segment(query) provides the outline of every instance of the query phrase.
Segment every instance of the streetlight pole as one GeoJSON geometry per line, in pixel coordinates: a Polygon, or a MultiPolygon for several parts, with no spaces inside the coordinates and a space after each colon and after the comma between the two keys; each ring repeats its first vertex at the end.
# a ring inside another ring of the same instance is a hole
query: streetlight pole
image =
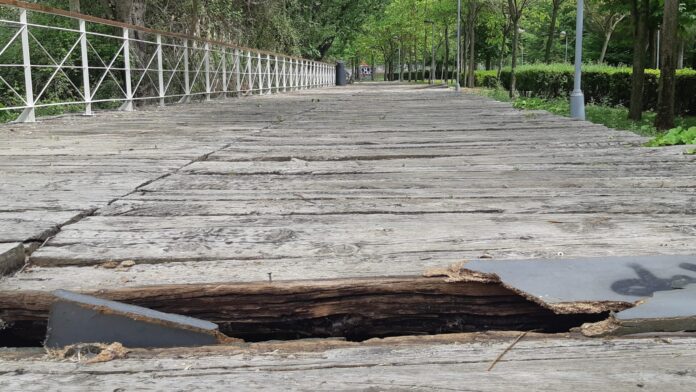
{"type": "Polygon", "coordinates": [[[570,100],[570,105],[571,117],[582,120],[585,120],[585,108],[584,95],[581,88],[581,77],[582,55],[583,23],[584,0],[577,0],[576,32],[575,59],[574,89],[571,93],[570,100]]]}
{"type": "Polygon", "coordinates": [[[560,35],[561,37],[561,39],[565,39],[565,48],[564,63],[567,63],[568,51],[568,37],[566,32],[565,31],[561,31],[560,35]]]}
{"type": "Polygon", "coordinates": [[[456,92],[460,92],[461,85],[460,87],[461,64],[461,56],[460,52],[461,48],[461,0],[458,0],[457,17],[457,68],[455,86],[456,92]]]}
{"type": "Polygon", "coordinates": [[[526,30],[522,28],[518,28],[519,38],[520,42],[521,54],[521,65],[524,65],[524,51],[523,38],[523,34],[525,31],[526,30]]]}
{"type": "Polygon", "coordinates": [[[432,32],[431,45],[432,48],[431,53],[431,68],[429,74],[429,84],[433,86],[434,82],[433,76],[435,72],[435,46],[434,44],[435,40],[434,38],[435,36],[434,21],[429,19],[424,21],[427,24],[431,24],[432,28],[432,32]]]}

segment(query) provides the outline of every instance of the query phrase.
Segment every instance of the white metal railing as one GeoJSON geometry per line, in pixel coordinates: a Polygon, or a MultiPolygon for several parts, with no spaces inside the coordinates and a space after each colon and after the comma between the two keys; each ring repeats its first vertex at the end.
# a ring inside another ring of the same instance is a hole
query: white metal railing
{"type": "Polygon", "coordinates": [[[224,43],[169,33],[12,0],[0,0],[0,111],[22,111],[15,121],[30,122],[35,121],[36,109],[53,106],[82,105],[87,116],[92,114],[93,105],[105,104],[120,105],[121,110],[134,110],[134,101],[155,100],[161,105],[177,102],[185,103],[196,97],[208,100],[214,97],[239,96],[254,94],[266,94],[335,85],[334,66],[325,63],[231,45],[224,43]]]}

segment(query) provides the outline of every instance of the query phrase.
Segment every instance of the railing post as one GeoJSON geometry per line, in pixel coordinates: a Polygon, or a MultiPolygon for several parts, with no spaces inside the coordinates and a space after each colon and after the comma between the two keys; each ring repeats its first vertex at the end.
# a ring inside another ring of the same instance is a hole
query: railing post
{"type": "Polygon", "coordinates": [[[285,76],[286,78],[284,82],[285,84],[285,91],[292,91],[292,59],[290,58],[285,58],[286,70],[285,76]]]}
{"type": "Polygon", "coordinates": [[[278,68],[278,56],[273,56],[275,67],[273,67],[273,71],[275,72],[276,80],[276,93],[280,93],[280,68],[278,68]]]}
{"type": "Polygon", "coordinates": [[[294,74],[295,79],[294,86],[295,84],[295,90],[299,90],[299,88],[301,84],[301,71],[300,60],[295,59],[295,76],[294,74]]]}
{"type": "Polygon", "coordinates": [[[241,74],[240,65],[241,67],[240,60],[240,53],[239,49],[235,49],[234,52],[234,58],[235,80],[235,86],[236,96],[240,98],[241,88],[241,74]]]}
{"type": "Polygon", "coordinates": [[[81,64],[83,80],[83,94],[85,102],[85,115],[92,115],[91,91],[90,87],[89,70],[87,45],[86,24],[84,20],[80,19],[79,21],[81,56],[81,64]]]}
{"type": "Polygon", "coordinates": [[[130,56],[129,28],[123,28],[123,38],[124,42],[123,46],[124,62],[125,83],[126,93],[126,100],[121,106],[120,110],[127,111],[133,111],[133,96],[131,79],[130,56]]]}
{"type": "Polygon", "coordinates": [[[247,89],[249,94],[253,94],[254,83],[255,81],[253,77],[252,71],[252,67],[251,62],[252,62],[251,51],[247,51],[247,56],[246,54],[247,59],[245,69],[247,84],[247,89]]]}
{"type": "Polygon", "coordinates": [[[298,66],[298,90],[301,90],[303,85],[304,71],[304,60],[297,60],[298,66]]]}
{"type": "Polygon", "coordinates": [[[210,73],[210,52],[209,43],[205,42],[204,48],[205,52],[204,56],[205,70],[206,97],[206,101],[211,101],[211,96],[210,73]]]}
{"type": "Polygon", "coordinates": [[[293,85],[293,90],[297,90],[299,85],[299,71],[300,69],[299,64],[299,60],[295,59],[294,62],[293,76],[293,80],[292,87],[293,85]]]}
{"type": "Polygon", "coordinates": [[[305,89],[307,84],[307,63],[304,59],[302,60],[301,61],[301,73],[302,77],[301,82],[301,89],[305,89]]]}
{"type": "Polygon", "coordinates": [[[163,61],[161,35],[157,33],[156,38],[157,50],[158,82],[159,98],[160,96],[159,102],[159,106],[165,106],[164,94],[165,95],[164,86],[163,61]]]}
{"type": "Polygon", "coordinates": [[[21,8],[20,13],[19,21],[21,25],[21,41],[23,61],[23,67],[25,83],[25,100],[26,107],[17,119],[16,122],[35,122],[35,109],[34,104],[32,76],[29,40],[29,36],[27,18],[27,11],[21,8]]]}
{"type": "Polygon", "coordinates": [[[190,101],[190,95],[191,91],[190,87],[189,62],[189,56],[188,39],[183,39],[183,46],[184,54],[183,52],[184,70],[184,96],[178,101],[181,103],[186,103],[190,101]]]}
{"type": "Polygon", "coordinates": [[[226,57],[227,53],[225,47],[222,47],[222,52],[221,63],[222,71],[223,97],[226,98],[227,96],[227,86],[228,82],[227,77],[227,68],[226,70],[227,64],[226,57]]]}
{"type": "Polygon", "coordinates": [[[266,54],[266,70],[268,94],[272,94],[272,86],[273,80],[271,70],[271,60],[270,55],[266,54]]]}
{"type": "Polygon", "coordinates": [[[256,72],[258,76],[258,85],[259,95],[263,94],[263,87],[264,83],[261,65],[261,54],[257,52],[257,63],[256,72]]]}
{"type": "Polygon", "coordinates": [[[286,64],[287,60],[285,57],[281,57],[282,67],[281,67],[282,87],[282,91],[285,92],[287,91],[286,76],[286,64]]]}

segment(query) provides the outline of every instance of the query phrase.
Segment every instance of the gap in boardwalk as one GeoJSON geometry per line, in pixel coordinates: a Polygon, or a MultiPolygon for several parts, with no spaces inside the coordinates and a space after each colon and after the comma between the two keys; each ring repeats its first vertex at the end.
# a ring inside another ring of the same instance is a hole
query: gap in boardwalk
{"type": "MultiPolygon", "coordinates": [[[[600,321],[607,317],[608,313],[580,313],[559,315],[495,283],[467,282],[446,282],[442,279],[428,278],[387,278],[379,279],[343,280],[306,283],[290,282],[218,285],[183,285],[126,289],[104,293],[104,297],[167,312],[205,319],[217,323],[221,331],[229,336],[252,342],[271,340],[341,337],[351,341],[394,336],[506,330],[535,331],[552,333],[565,332],[586,322],[600,321]]],[[[15,308],[14,312],[5,312],[3,318],[9,326],[0,332],[0,344],[7,346],[41,346],[46,330],[46,321],[50,298],[40,310],[15,308]]],[[[38,299],[39,304],[46,299],[38,299]]]]}

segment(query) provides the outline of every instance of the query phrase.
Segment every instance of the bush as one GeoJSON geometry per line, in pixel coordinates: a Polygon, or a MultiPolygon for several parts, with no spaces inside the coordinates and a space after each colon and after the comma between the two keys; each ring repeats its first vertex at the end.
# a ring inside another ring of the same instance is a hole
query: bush
{"type": "MultiPolygon", "coordinates": [[[[613,106],[629,106],[630,100],[632,69],[627,67],[614,67],[599,65],[584,65],[583,70],[582,88],[587,102],[613,106]]],[[[520,66],[516,68],[517,89],[522,95],[544,98],[554,98],[567,96],[573,87],[574,69],[572,65],[566,64],[537,64],[520,66]]],[[[696,71],[689,69],[677,70],[676,112],[683,115],[687,114],[696,115],[696,81],[696,71]]],[[[655,109],[657,103],[657,93],[659,77],[659,70],[648,69],[646,72],[643,104],[645,110],[655,109]]],[[[491,87],[490,76],[490,71],[477,71],[476,82],[478,87],[491,87]]],[[[510,68],[501,70],[501,81],[503,88],[510,90],[510,68]]]]}
{"type": "MultiPolygon", "coordinates": [[[[425,69],[425,77],[423,77],[423,71],[415,71],[411,72],[411,74],[415,80],[425,80],[429,79],[430,71],[425,69]]],[[[409,77],[409,72],[405,70],[402,74],[402,80],[407,81],[409,77]]],[[[439,80],[442,75],[442,70],[437,70],[435,74],[435,79],[439,80]]],[[[453,79],[457,71],[448,71],[449,79],[453,79]]],[[[398,80],[398,72],[392,73],[393,80],[398,80]]]]}
{"type": "MultiPolygon", "coordinates": [[[[496,70],[482,70],[475,72],[475,85],[488,88],[495,88],[499,87],[498,79],[496,70]]],[[[463,79],[461,85],[464,86],[463,79]]]]}
{"type": "Polygon", "coordinates": [[[685,128],[681,127],[677,127],[662,135],[656,137],[647,143],[645,145],[654,147],[661,146],[677,145],[688,144],[696,144],[696,127],[685,128]]]}

